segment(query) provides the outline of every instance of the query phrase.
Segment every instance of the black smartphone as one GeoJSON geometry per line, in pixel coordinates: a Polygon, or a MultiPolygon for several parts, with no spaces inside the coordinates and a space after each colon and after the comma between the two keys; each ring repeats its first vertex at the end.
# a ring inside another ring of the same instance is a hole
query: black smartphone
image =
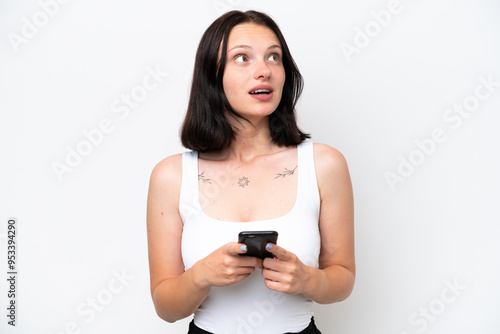
{"type": "Polygon", "coordinates": [[[257,257],[263,259],[267,257],[273,258],[273,254],[266,250],[267,243],[277,244],[278,232],[276,231],[244,231],[239,233],[238,238],[238,242],[247,245],[247,252],[239,255],[248,256],[252,256],[257,257]]]}

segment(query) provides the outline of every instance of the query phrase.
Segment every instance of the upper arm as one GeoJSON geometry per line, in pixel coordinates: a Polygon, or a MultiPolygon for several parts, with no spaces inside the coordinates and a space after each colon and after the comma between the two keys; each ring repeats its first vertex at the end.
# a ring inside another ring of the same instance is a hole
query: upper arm
{"type": "Polygon", "coordinates": [[[352,186],[346,160],[340,152],[324,144],[314,144],[314,151],[316,171],[321,203],[319,225],[321,237],[321,250],[319,260],[319,265],[321,269],[334,265],[340,265],[351,271],[354,276],[355,274],[354,241],[354,215],[352,186]]]}
{"type": "Polygon", "coordinates": [[[179,211],[179,197],[182,178],[182,155],[180,154],[168,157],[156,165],[151,174],[147,203],[147,229],[151,292],[153,294],[156,287],[164,280],[171,277],[180,276],[184,271],[184,266],[181,253],[181,241],[183,225],[179,211]]]}

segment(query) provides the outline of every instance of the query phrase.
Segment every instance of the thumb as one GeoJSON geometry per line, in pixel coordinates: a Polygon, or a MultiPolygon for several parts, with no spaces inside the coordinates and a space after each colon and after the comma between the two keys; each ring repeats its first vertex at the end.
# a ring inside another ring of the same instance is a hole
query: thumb
{"type": "Polygon", "coordinates": [[[281,260],[285,261],[289,260],[292,256],[293,253],[292,253],[277,245],[272,243],[268,243],[266,246],[266,250],[271,253],[277,258],[281,260]]]}
{"type": "Polygon", "coordinates": [[[247,249],[247,247],[246,245],[241,243],[231,242],[232,243],[228,243],[226,248],[225,249],[227,255],[232,255],[232,256],[240,254],[246,253],[247,249]]]}

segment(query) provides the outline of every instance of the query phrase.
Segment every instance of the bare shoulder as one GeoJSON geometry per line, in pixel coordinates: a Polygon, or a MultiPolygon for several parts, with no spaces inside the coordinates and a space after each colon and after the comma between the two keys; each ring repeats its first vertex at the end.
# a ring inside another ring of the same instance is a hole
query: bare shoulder
{"type": "Polygon", "coordinates": [[[314,159],[317,178],[320,193],[324,193],[333,187],[336,188],[341,184],[350,184],[350,179],[347,161],[341,152],[334,148],[325,144],[318,143],[314,143],[314,159]]]}
{"type": "Polygon", "coordinates": [[[178,200],[178,198],[182,181],[182,154],[176,154],[167,157],[159,162],[152,170],[150,181],[150,193],[164,199],[174,200],[178,200]]]}
{"type": "Polygon", "coordinates": [[[153,169],[151,175],[151,181],[162,183],[174,184],[180,181],[182,174],[182,154],[176,154],[167,157],[160,161],[153,169]]]}
{"type": "Polygon", "coordinates": [[[346,160],[342,153],[336,149],[332,147],[325,144],[319,143],[314,143],[314,157],[316,169],[319,172],[327,171],[331,172],[333,171],[340,172],[344,172],[348,169],[346,160]]]}

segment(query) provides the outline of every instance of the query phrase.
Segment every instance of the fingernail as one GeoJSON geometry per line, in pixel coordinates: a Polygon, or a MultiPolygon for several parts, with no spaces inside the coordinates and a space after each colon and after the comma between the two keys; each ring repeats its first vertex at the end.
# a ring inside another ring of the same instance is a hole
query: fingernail
{"type": "Polygon", "coordinates": [[[272,244],[267,243],[269,244],[266,245],[266,249],[269,250],[273,249],[272,248],[272,244]]]}
{"type": "Polygon", "coordinates": [[[242,252],[246,252],[247,250],[247,246],[246,245],[242,245],[240,248],[240,249],[242,252]]]}

